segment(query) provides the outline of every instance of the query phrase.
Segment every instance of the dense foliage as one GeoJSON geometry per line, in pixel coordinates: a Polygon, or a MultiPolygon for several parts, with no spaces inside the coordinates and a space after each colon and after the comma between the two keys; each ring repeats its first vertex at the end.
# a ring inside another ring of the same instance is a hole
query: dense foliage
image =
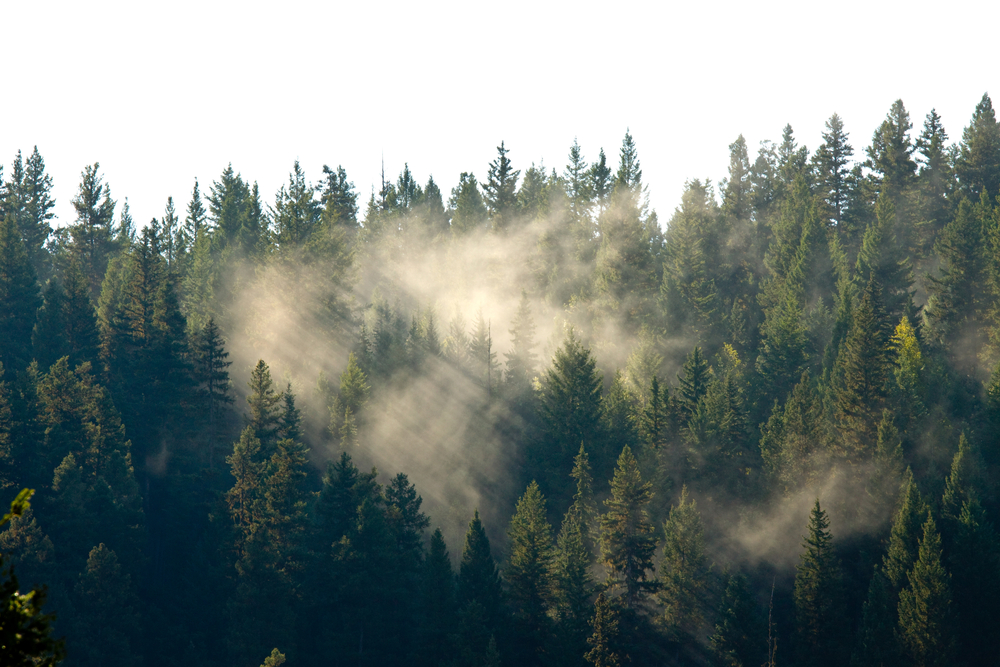
{"type": "MultiPolygon", "coordinates": [[[[144,226],[135,224],[127,202],[115,201],[97,163],[85,167],[72,202],[77,219],[55,224],[52,181],[36,148],[0,178],[0,492],[36,488],[35,503],[0,533],[0,550],[16,572],[4,594],[42,620],[41,598],[13,594],[46,584],[45,608],[66,644],[66,665],[466,665],[839,664],[997,665],[1000,547],[994,529],[1000,454],[1000,126],[985,94],[958,143],[952,143],[933,110],[916,138],[904,103],[896,101],[864,150],[855,151],[836,114],[814,153],[796,143],[791,126],[752,157],[742,136],[732,142],[726,180],[687,182],[681,204],[664,224],[649,207],[636,142],[626,133],[616,173],[604,153],[590,164],[574,141],[564,171],[515,167],[514,151],[502,142],[482,181],[465,171],[447,197],[432,177],[420,186],[408,166],[361,205],[343,166],[310,183],[298,162],[271,203],[233,168],[144,226]]],[[[62,650],[47,639],[40,644],[49,665],[62,650]]]]}

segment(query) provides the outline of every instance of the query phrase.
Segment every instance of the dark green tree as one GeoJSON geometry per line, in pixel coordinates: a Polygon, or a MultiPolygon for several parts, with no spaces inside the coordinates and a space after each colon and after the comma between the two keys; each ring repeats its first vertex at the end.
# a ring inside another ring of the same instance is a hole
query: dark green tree
{"type": "Polygon", "coordinates": [[[598,596],[594,608],[594,615],[591,623],[592,633],[586,641],[591,648],[584,656],[587,661],[597,667],[620,667],[622,660],[618,651],[619,634],[618,630],[618,613],[602,592],[598,596]]]}
{"type": "Polygon", "coordinates": [[[550,526],[546,518],[545,500],[537,484],[532,482],[518,502],[508,529],[510,552],[504,574],[508,598],[513,610],[519,658],[519,664],[543,664],[552,633],[549,611],[553,605],[553,549],[550,526]]]}
{"type": "Polygon", "coordinates": [[[977,105],[970,123],[963,131],[963,136],[955,163],[955,170],[961,190],[975,202],[983,193],[992,200],[1000,194],[1000,127],[989,95],[985,93],[977,105]]]}
{"type": "Polygon", "coordinates": [[[664,523],[664,546],[659,575],[660,588],[658,595],[664,609],[663,620],[667,627],[679,637],[694,636],[702,618],[701,602],[708,572],[708,564],[705,552],[703,527],[695,502],[688,497],[686,487],[682,487],[681,495],[677,505],[672,507],[668,518],[664,523]]]}
{"type": "Polygon", "coordinates": [[[28,257],[13,215],[8,213],[0,223],[0,340],[4,341],[0,349],[0,361],[7,369],[21,370],[31,361],[31,339],[37,311],[41,304],[36,276],[28,257]]]}
{"type": "Polygon", "coordinates": [[[807,660],[819,665],[840,665],[844,657],[842,634],[844,612],[842,602],[842,587],[839,561],[834,553],[828,518],[817,500],[810,517],[809,532],[805,537],[803,545],[805,549],[800,558],[795,581],[795,598],[796,620],[795,651],[800,660],[807,660]]]}
{"type": "Polygon", "coordinates": [[[766,637],[764,623],[746,577],[742,574],[727,574],[725,586],[720,603],[714,632],[710,639],[710,645],[717,664],[721,667],[755,667],[763,663],[764,645],[762,639],[766,637]]]}
{"type": "Polygon", "coordinates": [[[96,301],[107,266],[110,255],[114,249],[113,230],[113,220],[115,203],[110,197],[110,189],[98,173],[99,163],[85,167],[81,175],[81,180],[78,192],[72,201],[77,217],[75,222],[70,228],[72,239],[71,252],[78,257],[82,270],[88,281],[92,300],[96,301]]]}
{"type": "Polygon", "coordinates": [[[513,170],[511,161],[507,156],[509,151],[502,142],[497,148],[498,156],[490,165],[486,182],[482,184],[483,197],[490,219],[491,228],[498,232],[504,232],[508,230],[518,212],[517,207],[516,188],[520,170],[513,170]]]}
{"type": "Polygon", "coordinates": [[[656,582],[647,579],[648,573],[654,569],[653,558],[657,543],[654,529],[649,520],[646,508],[653,496],[652,483],[642,481],[637,462],[629,447],[625,446],[619,458],[611,485],[612,496],[605,501],[607,512],[601,516],[601,560],[608,572],[607,586],[611,589],[620,589],[623,606],[627,609],[635,609],[648,592],[656,589],[656,582]]]}
{"type": "Polygon", "coordinates": [[[907,576],[907,586],[899,593],[899,639],[905,656],[915,667],[926,667],[955,664],[956,621],[952,607],[950,577],[942,562],[941,540],[932,517],[929,514],[924,525],[917,558],[907,576]]]}

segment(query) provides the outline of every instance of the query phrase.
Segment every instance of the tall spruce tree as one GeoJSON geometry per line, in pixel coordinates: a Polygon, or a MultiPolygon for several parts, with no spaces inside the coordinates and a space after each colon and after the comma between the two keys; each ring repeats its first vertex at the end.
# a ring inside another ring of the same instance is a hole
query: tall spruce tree
{"type": "Polygon", "coordinates": [[[844,655],[843,629],[844,615],[842,604],[842,587],[839,561],[834,553],[828,518],[817,500],[810,516],[809,531],[804,540],[804,549],[797,567],[794,596],[796,615],[795,653],[799,660],[812,662],[817,665],[838,665],[842,663],[844,655]]]}
{"type": "Polygon", "coordinates": [[[611,485],[611,497],[604,501],[608,511],[601,516],[601,559],[608,572],[607,586],[613,590],[620,590],[622,604],[627,609],[636,609],[647,594],[656,588],[656,582],[649,579],[649,573],[654,570],[653,558],[657,543],[654,529],[649,520],[646,508],[653,497],[652,483],[642,481],[637,462],[629,447],[625,446],[619,458],[611,485]]]}
{"type": "Polygon", "coordinates": [[[929,667],[955,664],[956,621],[952,607],[950,577],[942,562],[941,540],[932,517],[928,514],[923,530],[917,558],[907,576],[907,586],[899,594],[899,637],[905,657],[916,667],[929,667]]]}

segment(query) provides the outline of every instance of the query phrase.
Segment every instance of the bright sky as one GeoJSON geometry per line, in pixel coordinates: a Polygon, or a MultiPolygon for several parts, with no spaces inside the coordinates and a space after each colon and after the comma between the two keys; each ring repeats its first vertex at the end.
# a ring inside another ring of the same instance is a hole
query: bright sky
{"type": "Polygon", "coordinates": [[[74,219],[71,204],[84,165],[97,162],[119,205],[127,196],[137,224],[161,215],[168,194],[184,209],[197,176],[205,192],[229,162],[270,201],[298,158],[311,181],[319,180],[322,164],[342,164],[365,202],[378,179],[383,155],[387,177],[394,181],[406,161],[421,183],[432,173],[446,196],[464,170],[483,178],[503,139],[516,169],[541,161],[562,171],[574,136],[591,162],[603,146],[614,169],[626,127],[633,133],[653,205],[665,221],[678,202],[686,179],[725,177],[729,144],[742,132],[754,154],[761,139],[779,140],[785,122],[792,124],[800,144],[816,149],[825,122],[833,112],[841,114],[858,158],[895,98],[903,98],[918,134],[928,110],[935,106],[953,142],[958,140],[982,94],[989,89],[1000,106],[995,30],[1000,9],[989,1],[914,2],[557,2],[514,0],[490,3],[458,2],[44,2],[6,2],[0,13],[0,46],[3,52],[0,157],[7,177],[15,152],[37,145],[54,180],[58,219],[65,225],[74,219]]]}

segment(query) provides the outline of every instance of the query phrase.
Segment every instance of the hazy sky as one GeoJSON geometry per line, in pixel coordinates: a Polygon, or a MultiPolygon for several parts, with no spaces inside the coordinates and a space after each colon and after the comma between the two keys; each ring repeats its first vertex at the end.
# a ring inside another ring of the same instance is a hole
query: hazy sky
{"type": "Polygon", "coordinates": [[[184,209],[196,176],[205,190],[229,162],[248,180],[257,180],[268,203],[298,158],[310,180],[318,180],[322,164],[342,164],[365,202],[379,178],[383,155],[387,177],[394,180],[406,161],[421,183],[432,173],[446,195],[464,170],[482,178],[503,139],[517,169],[541,161],[562,171],[574,136],[592,161],[603,146],[614,169],[625,128],[633,132],[652,203],[664,221],[678,203],[685,179],[725,177],[729,144],[742,132],[753,154],[762,139],[779,140],[784,123],[791,123],[800,142],[814,150],[830,114],[841,114],[858,157],[895,99],[903,98],[918,134],[926,113],[935,106],[952,140],[958,140],[984,91],[1000,92],[994,35],[1000,10],[991,2],[871,2],[593,3],[508,0],[504,2],[34,2],[6,2],[0,12],[0,46],[3,50],[0,156],[7,176],[17,148],[27,154],[36,143],[55,182],[56,211],[63,225],[73,221],[71,200],[84,165],[98,161],[115,200],[128,199],[137,224],[161,215],[168,194],[184,209]]]}

